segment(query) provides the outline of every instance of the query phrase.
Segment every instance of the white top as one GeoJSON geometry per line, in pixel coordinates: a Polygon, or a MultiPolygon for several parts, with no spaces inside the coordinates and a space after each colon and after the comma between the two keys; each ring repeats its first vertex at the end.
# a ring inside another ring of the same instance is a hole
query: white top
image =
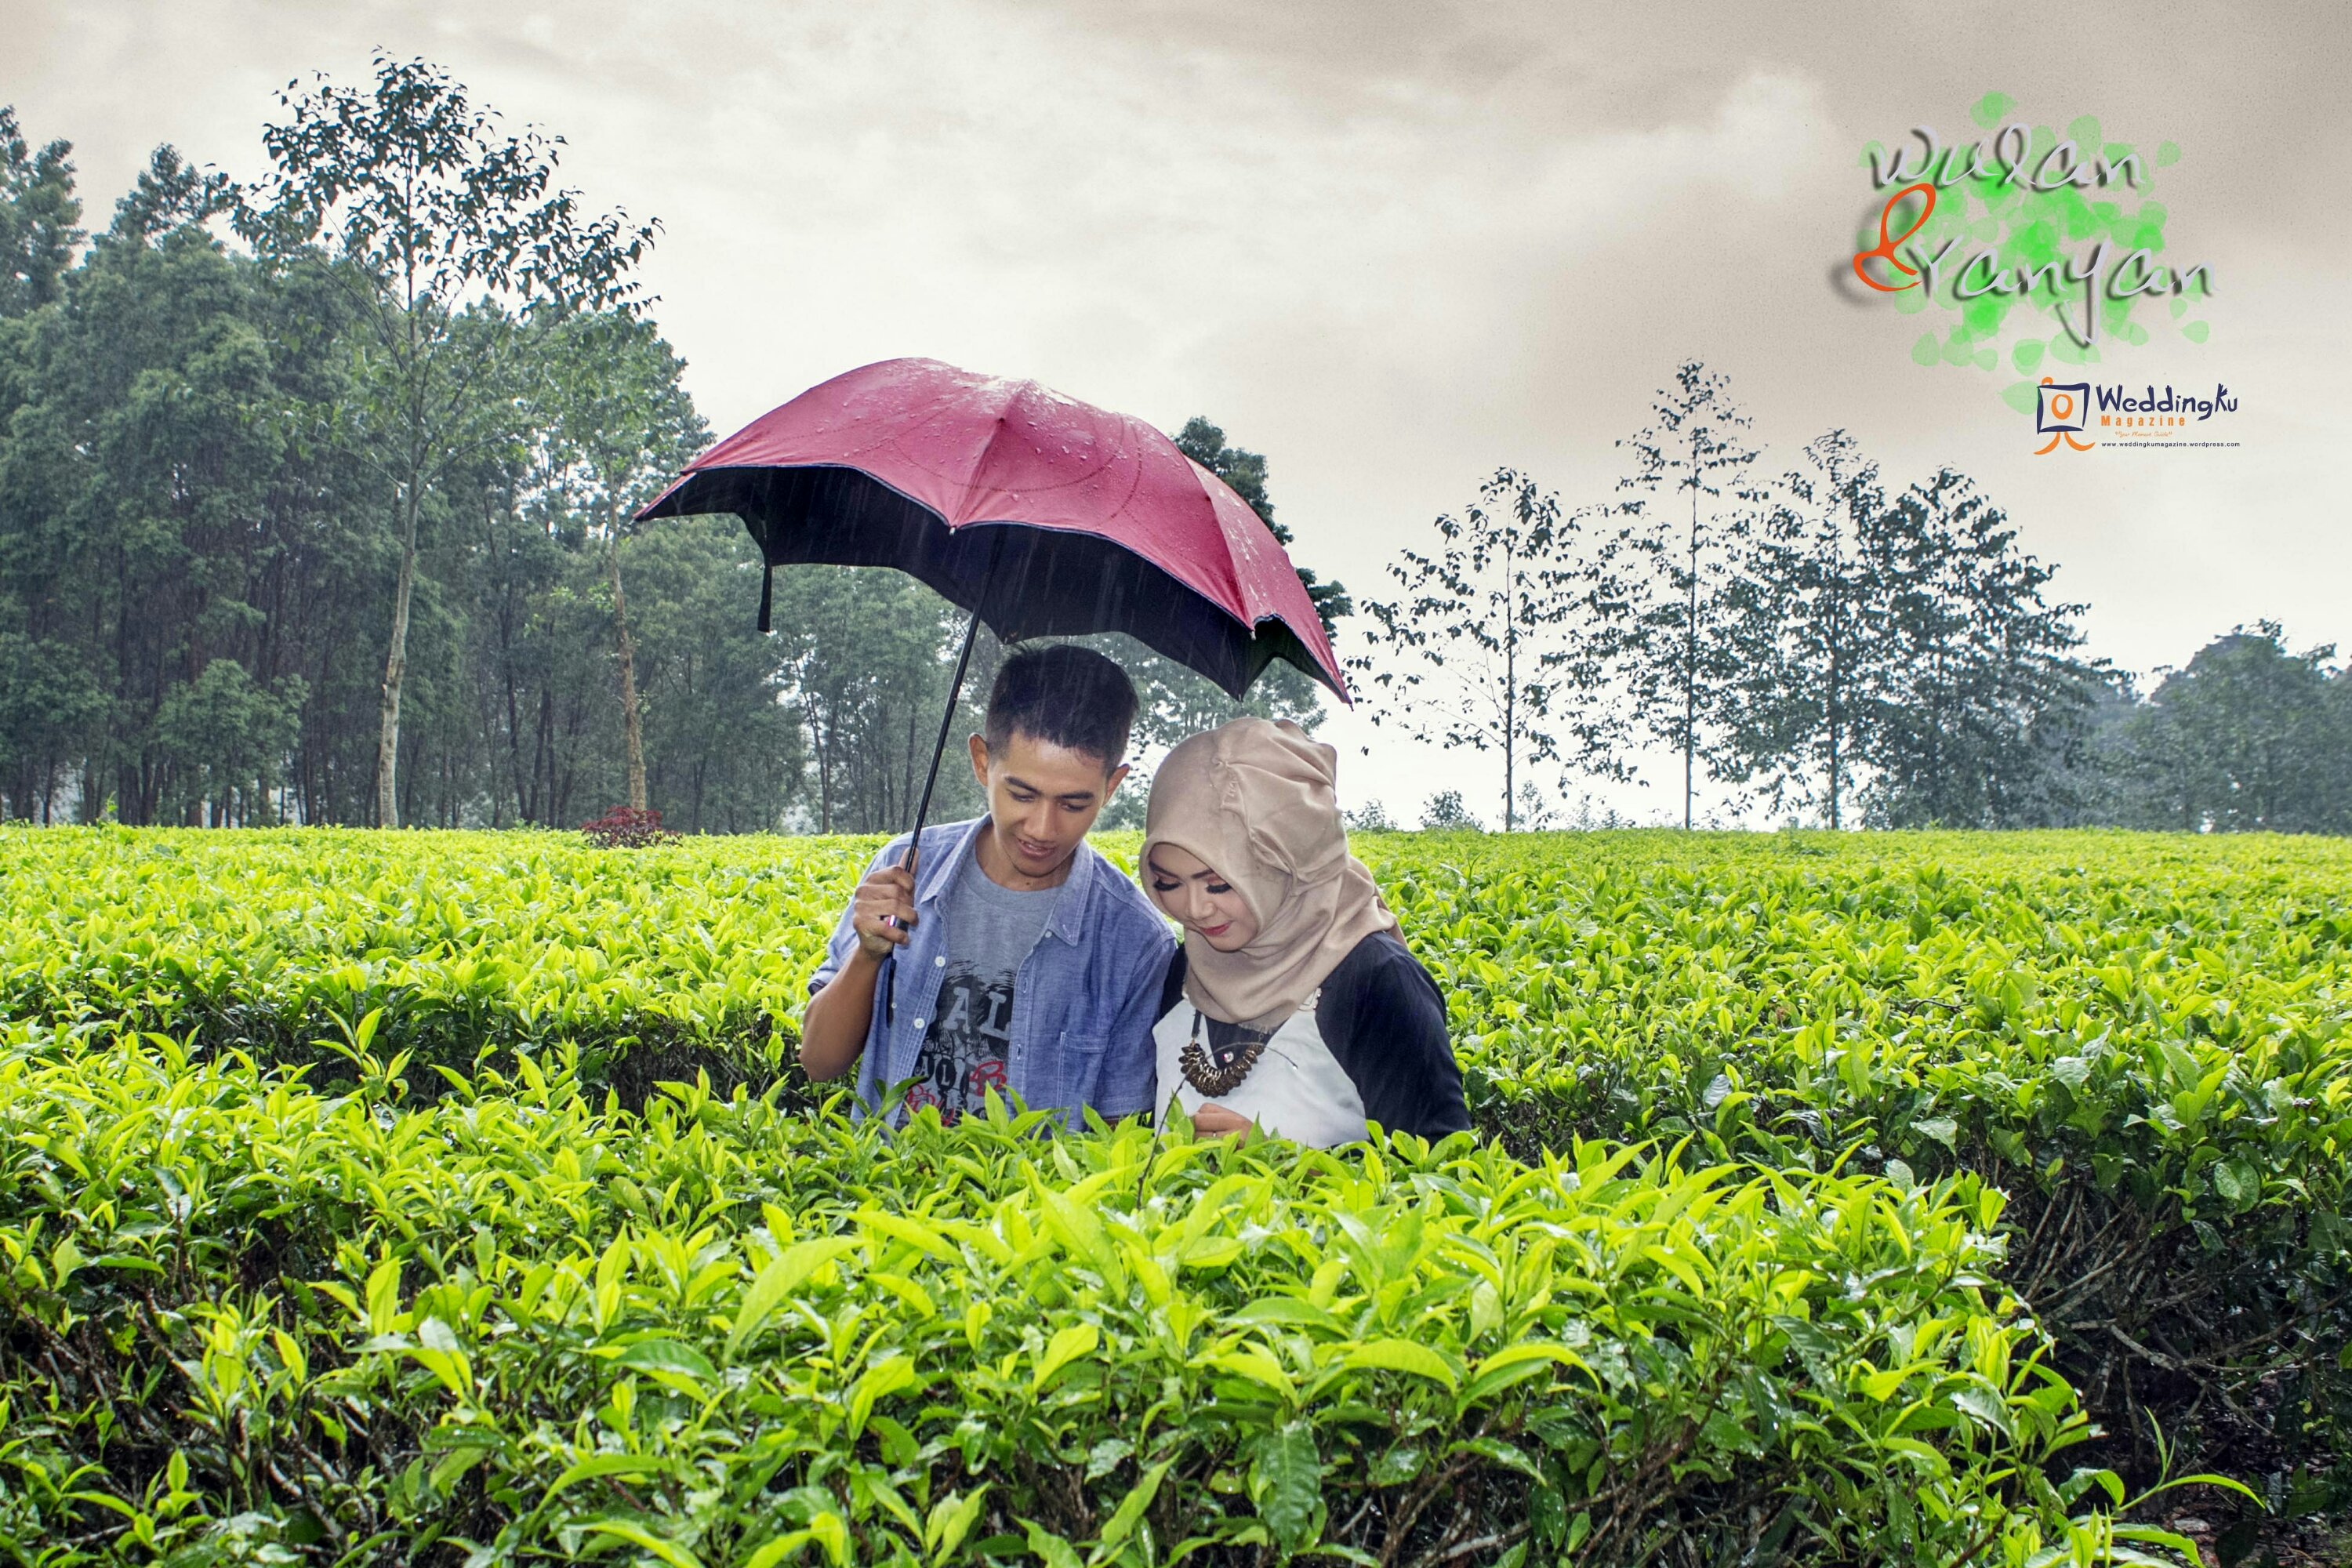
{"type": "MultiPolygon", "coordinates": [[[[1179,1060],[1183,1048],[1193,1037],[1197,1010],[1188,998],[1181,1000],[1155,1026],[1158,1068],[1156,1109],[1163,1111],[1173,1095],[1188,1116],[1196,1115],[1204,1103],[1213,1102],[1255,1121],[1265,1131],[1304,1144],[1328,1148],[1363,1140],[1369,1135],[1364,1105],[1355,1084],[1323,1040],[1316,1016],[1320,990],[1307,998],[1267,1040],[1254,1067],[1236,1087],[1223,1095],[1204,1096],[1184,1078],[1179,1060]]],[[[1200,1019],[1199,1039],[1207,1048],[1208,1020],[1200,1019]]]]}

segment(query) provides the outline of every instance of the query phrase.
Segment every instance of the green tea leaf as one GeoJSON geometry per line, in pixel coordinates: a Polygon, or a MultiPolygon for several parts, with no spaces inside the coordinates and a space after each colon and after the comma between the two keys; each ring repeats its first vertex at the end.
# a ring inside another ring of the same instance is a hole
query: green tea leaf
{"type": "Polygon", "coordinates": [[[1310,1543],[1319,1531],[1322,1510],[1321,1463],[1310,1426],[1296,1420],[1260,1439],[1251,1463],[1250,1493],[1259,1515],[1285,1552],[1298,1552],[1310,1543]]]}

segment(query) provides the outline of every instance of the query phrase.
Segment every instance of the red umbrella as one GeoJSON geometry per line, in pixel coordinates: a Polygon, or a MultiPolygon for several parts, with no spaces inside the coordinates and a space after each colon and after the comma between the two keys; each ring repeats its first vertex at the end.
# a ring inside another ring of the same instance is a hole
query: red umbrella
{"type": "MultiPolygon", "coordinates": [[[[857,368],[810,389],[703,453],[664,494],[638,513],[639,521],[688,513],[732,512],[742,518],[769,567],[793,563],[892,566],[912,574],[1008,641],[1122,631],[1239,696],[1275,658],[1289,661],[1349,701],[1345,682],[1318,616],[1289,561],[1263,521],[1232,489],[1147,423],[1070,399],[1030,381],[985,377],[928,359],[898,359],[857,368]]],[[[968,628],[931,768],[935,779],[972,641],[968,628]]],[[[763,581],[759,626],[770,628],[770,585],[763,581]]],[[[919,835],[931,792],[927,781],[915,826],[919,835]]]]}

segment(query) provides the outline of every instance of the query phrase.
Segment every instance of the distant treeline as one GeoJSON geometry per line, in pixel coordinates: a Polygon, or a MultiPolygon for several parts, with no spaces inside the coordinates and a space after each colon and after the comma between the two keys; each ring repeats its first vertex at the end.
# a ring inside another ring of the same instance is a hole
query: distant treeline
{"type": "MultiPolygon", "coordinates": [[[[1765,464],[1724,377],[1690,360],[1656,394],[1645,426],[1619,442],[1628,471],[1606,498],[1575,507],[1518,470],[1501,469],[1388,570],[1399,596],[1367,602],[1370,651],[1352,661],[1377,719],[1438,744],[1496,753],[1503,787],[1496,817],[1505,826],[1592,824],[1591,805],[1561,811],[1584,780],[1633,777],[1627,757],[1664,750],[1681,762],[1672,805],[1680,819],[1996,828],[2108,825],[2193,831],[2352,832],[2352,679],[2326,646],[2294,653],[2274,623],[2233,628],[2143,691],[2129,675],[2082,652],[2081,605],[2050,599],[2056,569],[2023,551],[2003,510],[1951,468],[1900,489],[1847,431],[1827,431],[1777,474],[1765,464]]],[[[1460,791],[1444,791],[1423,808],[1427,826],[1467,826],[1477,820],[1460,791]]]]}
{"type": "MultiPolygon", "coordinates": [[[[548,216],[550,185],[513,191],[517,143],[484,132],[461,88],[429,68],[380,60],[377,85],[272,129],[278,187],[241,191],[163,148],[94,237],[83,229],[68,146],[33,147],[0,109],[0,816],[184,824],[576,825],[622,802],[651,806],[690,831],[874,830],[900,826],[919,790],[962,617],[896,572],[796,569],[776,574],[775,636],[755,631],[759,557],[740,522],[695,517],[637,530],[629,517],[709,438],[670,348],[626,301],[502,279],[478,255],[503,237],[528,259],[551,224],[593,227],[572,213],[548,216]],[[521,215],[504,237],[444,206],[315,224],[288,240],[278,225],[314,205],[321,149],[294,133],[347,107],[373,132],[379,164],[423,166],[452,150],[431,140],[472,114],[477,133],[442,184],[521,215]],[[404,274],[381,236],[404,221],[417,250],[460,257],[473,246],[473,276],[404,274]]],[[[1197,677],[1121,649],[1142,679],[1147,738],[1162,740],[1221,721],[1235,707],[1197,677]]],[[[1261,461],[1202,420],[1181,440],[1268,511],[1261,461]]],[[[1303,678],[1276,677],[1254,695],[1266,712],[1311,715],[1303,678]]],[[[952,759],[941,777],[947,810],[973,805],[970,772],[952,759]]],[[[999,650],[984,637],[970,689],[983,693],[999,650]]],[[[1330,584],[1318,598],[1334,614],[1346,601],[1330,584]]]]}
{"type": "MultiPolygon", "coordinates": [[[[50,821],[573,826],[620,803],[651,806],[683,831],[893,830],[919,790],[961,616],[892,572],[779,572],[773,637],[756,633],[757,552],[734,519],[628,520],[710,436],[625,278],[655,230],[583,213],[541,140],[508,137],[434,68],[380,59],[373,87],[292,96],[264,138],[276,174],[243,189],[161,148],[101,232],[88,232],[67,144],[35,147],[0,109],[0,816],[50,821]]],[[[1508,473],[1394,570],[1402,594],[1356,616],[1360,684],[1384,713],[1440,742],[1503,752],[1507,826],[1559,820],[1559,803],[1638,745],[1680,751],[1712,804],[1738,797],[1847,824],[2080,825],[2352,832],[2352,684],[2326,647],[2295,654],[2270,624],[2223,636],[2147,690],[2076,652],[2075,606],[2042,602],[2050,571],[2014,550],[2013,530],[1956,474],[1889,497],[1843,437],[1825,437],[1782,482],[1751,483],[1718,383],[1688,366],[1639,438],[1624,495],[1578,511],[1508,473]]],[[[1237,710],[1203,681],[1125,644],[1146,700],[1142,741],[1155,747],[1237,710]]],[[[1176,439],[1274,521],[1263,459],[1197,418],[1176,439]]],[[[1312,720],[1313,690],[1281,667],[1253,693],[1252,710],[1312,720]]],[[[1302,570],[1328,625],[1353,613],[1347,592],[1302,570]]],[[[974,806],[968,772],[950,762],[945,809],[974,806]]],[[[982,690],[999,651],[983,637],[972,691],[982,690]]]]}

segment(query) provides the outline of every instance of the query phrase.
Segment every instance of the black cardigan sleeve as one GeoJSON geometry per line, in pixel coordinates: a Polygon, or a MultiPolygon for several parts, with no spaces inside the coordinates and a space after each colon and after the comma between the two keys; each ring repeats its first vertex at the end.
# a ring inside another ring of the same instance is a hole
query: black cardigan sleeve
{"type": "Polygon", "coordinates": [[[1433,977],[1392,931],[1366,936],[1324,983],[1316,1017],[1323,1040],[1357,1087],[1370,1121],[1433,1141],[1470,1127],[1460,1071],[1450,1045],[1445,1004],[1433,977]]]}

